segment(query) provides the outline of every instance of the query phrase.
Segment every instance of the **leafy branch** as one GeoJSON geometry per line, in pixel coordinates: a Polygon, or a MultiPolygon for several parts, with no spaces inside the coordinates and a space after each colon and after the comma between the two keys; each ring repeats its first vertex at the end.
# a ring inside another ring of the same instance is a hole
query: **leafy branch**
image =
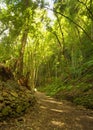
{"type": "Polygon", "coordinates": [[[93,21],[93,14],[91,10],[89,9],[85,3],[79,0],[76,0],[83,5],[84,7],[85,5],[85,7],[89,13],[90,16],[93,21]]]}
{"type": "Polygon", "coordinates": [[[67,19],[78,27],[84,32],[89,39],[93,42],[93,41],[89,35],[85,30],[84,28],[74,21],[69,17],[64,14],[60,12],[56,11],[56,9],[53,9],[46,7],[45,8],[50,10],[57,14],[59,14],[67,19]]]}

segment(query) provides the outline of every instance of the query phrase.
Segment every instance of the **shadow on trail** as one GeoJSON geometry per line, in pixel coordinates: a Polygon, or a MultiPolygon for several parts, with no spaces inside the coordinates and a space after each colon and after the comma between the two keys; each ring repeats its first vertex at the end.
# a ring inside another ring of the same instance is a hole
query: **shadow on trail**
{"type": "Polygon", "coordinates": [[[23,116],[16,119],[12,119],[9,121],[5,122],[4,121],[2,125],[1,123],[0,130],[93,130],[93,111],[91,110],[89,110],[79,106],[75,106],[72,104],[66,101],[58,102],[60,101],[55,100],[55,99],[45,95],[44,93],[36,92],[35,95],[37,99],[38,103],[38,104],[34,109],[34,111],[30,111],[30,110],[23,116]]]}
{"type": "Polygon", "coordinates": [[[40,108],[42,113],[40,114],[43,114],[45,119],[46,120],[43,120],[42,124],[45,123],[47,124],[45,130],[93,130],[93,112],[92,110],[88,110],[84,108],[79,106],[80,107],[77,107],[73,105],[68,102],[65,101],[61,102],[57,101],[54,99],[50,97],[45,95],[42,93],[37,92],[37,96],[40,104],[40,108]]]}

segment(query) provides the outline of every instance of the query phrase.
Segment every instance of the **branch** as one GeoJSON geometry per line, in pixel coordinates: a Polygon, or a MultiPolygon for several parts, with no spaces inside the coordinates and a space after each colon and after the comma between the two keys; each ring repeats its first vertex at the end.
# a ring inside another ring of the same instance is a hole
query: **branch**
{"type": "Polygon", "coordinates": [[[64,17],[70,21],[82,30],[91,41],[93,42],[93,41],[86,31],[77,23],[71,19],[71,18],[67,16],[62,13],[59,12],[54,9],[51,9],[47,7],[45,7],[45,8],[50,10],[57,14],[59,14],[64,17]]]}
{"type": "Polygon", "coordinates": [[[93,15],[92,11],[88,8],[86,4],[79,0],[77,0],[77,1],[86,7],[87,11],[88,11],[91,18],[93,21],[93,15]]]}
{"type": "Polygon", "coordinates": [[[0,31],[0,35],[2,35],[3,32],[9,28],[7,27],[5,28],[4,29],[0,31]]]}
{"type": "Polygon", "coordinates": [[[64,36],[61,26],[60,21],[58,15],[56,15],[58,22],[61,33],[63,40],[63,44],[64,42],[64,36]]]}
{"type": "Polygon", "coordinates": [[[53,33],[56,37],[57,40],[61,49],[62,52],[63,50],[63,49],[60,41],[56,33],[54,31],[53,33]]]}

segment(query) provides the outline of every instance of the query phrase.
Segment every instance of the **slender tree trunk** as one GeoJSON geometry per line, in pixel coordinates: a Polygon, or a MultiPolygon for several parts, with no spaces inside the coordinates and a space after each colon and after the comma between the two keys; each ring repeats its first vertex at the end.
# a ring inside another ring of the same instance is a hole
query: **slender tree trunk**
{"type": "Polygon", "coordinates": [[[20,69],[18,69],[19,75],[20,76],[24,75],[23,74],[23,66],[24,62],[23,64],[24,54],[25,48],[27,40],[27,31],[24,31],[21,41],[21,46],[19,59],[19,63],[20,63],[18,68],[20,69]]]}
{"type": "MultiPolygon", "coordinates": [[[[23,75],[24,63],[23,64],[24,60],[23,62],[24,58],[24,54],[25,48],[27,41],[28,32],[29,28],[28,26],[29,22],[29,16],[31,15],[27,15],[26,17],[25,15],[25,19],[28,19],[25,21],[25,25],[23,33],[21,40],[21,48],[19,54],[19,60],[18,73],[17,71],[18,75],[17,74],[18,77],[19,78],[23,75]]],[[[24,6],[25,10],[24,11],[29,7],[30,3],[30,1],[28,0],[24,1],[26,0],[23,0],[24,5],[25,7],[24,6]]]]}

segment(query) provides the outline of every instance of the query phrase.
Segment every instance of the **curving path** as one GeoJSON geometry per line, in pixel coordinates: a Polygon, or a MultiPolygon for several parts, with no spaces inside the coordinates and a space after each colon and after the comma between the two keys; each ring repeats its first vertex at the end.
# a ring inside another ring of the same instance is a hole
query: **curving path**
{"type": "Polygon", "coordinates": [[[25,115],[21,117],[16,119],[12,119],[9,121],[0,123],[0,130],[93,130],[93,111],[91,110],[86,109],[80,106],[75,106],[72,104],[66,101],[59,102],[53,98],[49,97],[42,93],[38,92],[36,92],[36,96],[38,101],[38,105],[34,108],[34,111],[30,110],[25,115]]]}

